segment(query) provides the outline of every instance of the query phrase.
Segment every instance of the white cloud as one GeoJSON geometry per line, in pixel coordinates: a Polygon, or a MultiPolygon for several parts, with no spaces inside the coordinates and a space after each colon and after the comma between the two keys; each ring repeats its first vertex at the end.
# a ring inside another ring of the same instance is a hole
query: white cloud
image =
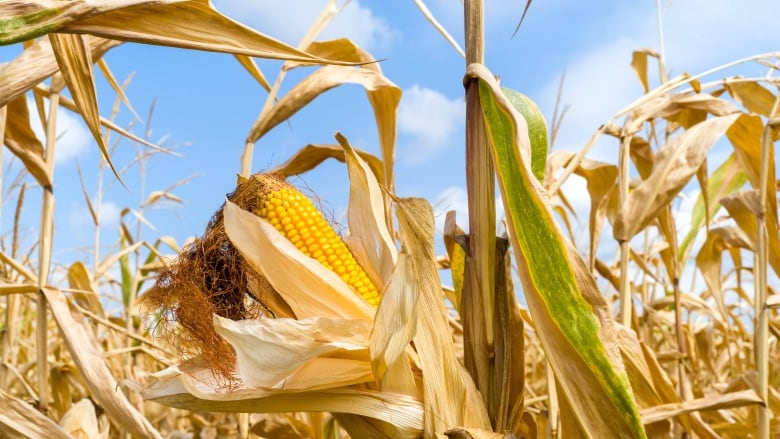
{"type": "MultiPolygon", "coordinates": [[[[55,147],[55,165],[59,165],[63,164],[87,151],[92,141],[92,137],[90,133],[79,116],[73,114],[67,111],[62,110],[57,113],[57,139],[55,147]]],[[[35,105],[32,100],[28,100],[28,105],[31,111],[31,127],[38,138],[45,143],[44,130],[34,109],[35,105]]]]}
{"type": "MultiPolygon", "coordinates": [[[[326,2],[321,0],[298,0],[293,3],[283,0],[256,0],[252,1],[236,0],[217,0],[214,5],[228,16],[251,26],[264,33],[291,45],[296,46],[326,6],[326,2]]],[[[330,23],[317,39],[323,40],[347,37],[365,49],[370,50],[388,43],[396,37],[396,33],[384,19],[376,16],[370,8],[361,5],[359,1],[351,1],[330,23]]]]}
{"type": "Polygon", "coordinates": [[[450,99],[438,91],[414,85],[404,92],[398,111],[398,131],[412,138],[406,143],[409,153],[400,156],[413,162],[423,161],[455,140],[455,136],[463,127],[465,116],[465,104],[462,98],[450,99]]]}

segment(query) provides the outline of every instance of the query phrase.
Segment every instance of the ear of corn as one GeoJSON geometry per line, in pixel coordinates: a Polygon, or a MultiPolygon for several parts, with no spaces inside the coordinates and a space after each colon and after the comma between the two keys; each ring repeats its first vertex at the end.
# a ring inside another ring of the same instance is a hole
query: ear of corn
{"type": "Polygon", "coordinates": [[[280,181],[275,177],[261,174],[255,177],[261,179],[261,187],[255,214],[267,220],[305,255],[315,259],[324,266],[338,275],[357,293],[376,307],[379,302],[379,292],[341,238],[323,216],[310,199],[291,186],[280,181]]]}

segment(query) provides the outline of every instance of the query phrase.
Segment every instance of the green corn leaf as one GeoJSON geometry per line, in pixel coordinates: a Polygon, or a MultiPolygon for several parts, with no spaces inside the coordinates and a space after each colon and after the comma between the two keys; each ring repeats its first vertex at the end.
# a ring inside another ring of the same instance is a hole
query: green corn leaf
{"type": "Polygon", "coordinates": [[[512,105],[524,118],[528,126],[528,130],[531,149],[531,167],[534,175],[539,181],[543,181],[548,151],[548,129],[546,121],[541,111],[534,101],[527,96],[517,91],[501,86],[501,90],[512,105]]]}
{"type": "MultiPolygon", "coordinates": [[[[130,266],[131,261],[129,256],[127,253],[123,253],[119,259],[121,278],[121,284],[122,300],[125,307],[129,306],[132,293],[132,280],[133,282],[132,270],[130,266]]],[[[127,247],[127,241],[123,236],[121,239],[121,246],[124,251],[127,247]]]]}
{"type": "Polygon", "coordinates": [[[530,145],[527,125],[503,94],[493,76],[484,66],[472,64],[466,75],[477,80],[471,86],[478,86],[481,109],[487,127],[486,140],[492,150],[508,224],[511,241],[524,291],[537,332],[557,378],[561,391],[559,395],[571,409],[583,431],[591,438],[624,437],[644,438],[645,434],[632,392],[616,346],[614,323],[608,316],[607,306],[585,264],[571,243],[565,239],[554,218],[543,189],[529,167],[530,145]]]}

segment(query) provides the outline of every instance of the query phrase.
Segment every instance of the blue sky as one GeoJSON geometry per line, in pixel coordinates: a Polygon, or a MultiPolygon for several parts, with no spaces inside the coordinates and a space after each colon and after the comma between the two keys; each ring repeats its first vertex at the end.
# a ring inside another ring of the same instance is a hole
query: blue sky
{"type": "MultiPolygon", "coordinates": [[[[142,179],[136,165],[125,174],[126,190],[108,172],[103,179],[101,242],[108,245],[116,240],[120,212],[125,206],[133,209],[152,192],[187,181],[171,190],[183,203],[166,202],[143,213],[149,224],[143,227],[145,237],[152,240],[159,234],[173,236],[179,243],[201,233],[208,219],[234,185],[244,140],[265,99],[266,93],[230,55],[130,44],[110,50],[105,59],[120,83],[133,74],[126,94],[143,120],[137,120],[123,105],[117,118],[122,126],[132,123],[135,134],[150,133],[150,140],[175,149],[181,156],[156,156],[149,161],[142,179]],[[148,127],[145,119],[154,102],[154,114],[148,127]]],[[[486,64],[508,86],[523,92],[535,100],[550,120],[562,72],[567,72],[562,102],[570,107],[555,148],[579,150],[602,122],[643,93],[630,64],[632,50],[659,47],[655,1],[608,1],[538,0],[533,3],[519,33],[511,38],[525,2],[513,0],[487,0],[486,5],[486,64]]],[[[324,32],[323,38],[350,37],[380,60],[384,74],[404,91],[399,114],[396,178],[399,196],[423,196],[432,202],[441,221],[446,210],[465,211],[462,78],[465,67],[463,59],[425,20],[412,1],[352,1],[324,32]]],[[[672,76],[685,72],[696,73],[745,56],[780,50],[775,21],[780,14],[778,0],[745,0],[738,5],[724,0],[679,0],[662,4],[667,67],[672,76]]],[[[361,87],[350,85],[332,90],[260,140],[255,148],[254,171],[260,171],[280,163],[307,143],[333,143],[333,133],[342,131],[356,147],[379,153],[373,115],[361,87]]],[[[98,151],[78,117],[63,110],[60,117],[62,135],[57,146],[55,259],[63,262],[90,258],[84,250],[92,245],[94,234],[77,175],[77,164],[82,168],[88,193],[94,201],[98,190],[97,175],[98,151]]],[[[233,18],[294,46],[325,4],[324,0],[215,0],[216,8],[233,18]]],[[[339,219],[346,209],[347,183],[343,167],[332,162],[305,176],[303,183],[312,188],[339,219]]],[[[462,6],[457,0],[428,0],[427,6],[458,41],[462,41],[462,6]]],[[[36,233],[40,189],[28,192],[22,230],[36,233]]],[[[118,168],[126,167],[135,155],[138,147],[125,140],[120,143],[113,158],[118,168]]],[[[98,72],[99,98],[102,115],[109,116],[115,96],[98,72]]],[[[617,144],[605,140],[594,149],[591,157],[615,163],[617,144]]],[[[15,200],[3,199],[2,234],[9,234],[15,200]]],[[[568,185],[577,208],[589,204],[583,185],[568,185]]],[[[272,83],[281,63],[261,60],[258,64],[272,83]]],[[[299,69],[286,77],[284,92],[311,70],[299,69]]],[[[759,65],[749,65],[728,74],[758,75],[766,73],[759,65]]],[[[15,48],[0,49],[0,62],[9,61],[19,50],[15,48]]]]}

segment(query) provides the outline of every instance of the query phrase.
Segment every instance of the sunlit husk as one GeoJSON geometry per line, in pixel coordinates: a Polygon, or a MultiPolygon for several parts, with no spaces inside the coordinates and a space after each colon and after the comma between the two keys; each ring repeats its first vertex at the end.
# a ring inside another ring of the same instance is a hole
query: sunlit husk
{"type": "Polygon", "coordinates": [[[368,354],[368,333],[370,326],[367,321],[359,319],[342,319],[315,317],[298,320],[286,318],[233,321],[215,316],[215,330],[230,343],[236,352],[237,361],[236,370],[243,383],[250,387],[281,390],[309,390],[329,388],[374,381],[368,354]]]}
{"type": "Polygon", "coordinates": [[[259,389],[240,386],[229,392],[221,390],[208,368],[199,367],[194,364],[185,363],[156,374],[157,381],[143,390],[144,398],[170,406],[200,411],[259,412],[277,413],[299,411],[351,413],[384,421],[394,425],[400,437],[407,438],[418,437],[423,427],[423,410],[421,402],[405,396],[349,387],[310,391],[292,391],[259,389]]]}

